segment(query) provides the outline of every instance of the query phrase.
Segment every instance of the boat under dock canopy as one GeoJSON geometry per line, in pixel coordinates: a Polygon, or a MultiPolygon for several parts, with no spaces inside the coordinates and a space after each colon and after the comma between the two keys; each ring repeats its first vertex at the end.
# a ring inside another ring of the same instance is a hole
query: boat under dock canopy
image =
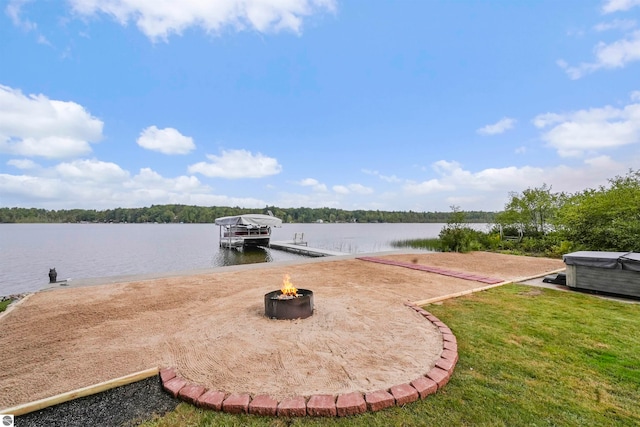
{"type": "Polygon", "coordinates": [[[215,220],[215,224],[220,227],[220,247],[268,246],[270,240],[272,227],[282,227],[282,220],[271,215],[257,214],[246,214],[242,215],[222,217],[215,220]]]}

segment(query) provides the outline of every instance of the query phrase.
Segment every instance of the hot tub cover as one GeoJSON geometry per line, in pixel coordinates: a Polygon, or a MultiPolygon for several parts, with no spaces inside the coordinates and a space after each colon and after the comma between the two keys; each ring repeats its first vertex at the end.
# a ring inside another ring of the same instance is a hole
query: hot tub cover
{"type": "Polygon", "coordinates": [[[631,252],[620,257],[620,262],[622,266],[622,269],[640,272],[640,253],[631,252]]]}
{"type": "Polygon", "coordinates": [[[578,251],[563,256],[563,261],[568,265],[595,267],[612,269],[619,268],[619,259],[630,253],[626,252],[617,252],[595,251],[578,251]]]}

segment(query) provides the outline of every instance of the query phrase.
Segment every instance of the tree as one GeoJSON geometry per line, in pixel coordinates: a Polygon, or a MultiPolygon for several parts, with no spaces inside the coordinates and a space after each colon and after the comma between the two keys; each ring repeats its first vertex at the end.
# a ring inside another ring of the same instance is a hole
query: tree
{"type": "Polygon", "coordinates": [[[440,231],[439,236],[442,250],[446,252],[467,252],[471,250],[471,245],[473,238],[473,230],[467,226],[465,212],[461,211],[458,206],[451,206],[452,213],[445,227],[440,231]]]}
{"type": "Polygon", "coordinates": [[[504,211],[497,215],[496,222],[504,227],[512,227],[519,231],[525,235],[541,235],[546,233],[558,209],[558,195],[551,193],[551,187],[544,183],[543,186],[538,188],[529,188],[520,193],[514,192],[510,193],[510,200],[505,206],[504,211]]]}
{"type": "Polygon", "coordinates": [[[602,186],[598,189],[589,189],[579,193],[564,196],[562,205],[558,212],[557,223],[559,231],[569,240],[578,243],[588,250],[633,251],[640,251],[640,171],[630,170],[626,176],[617,176],[609,181],[609,187],[602,186]]]}

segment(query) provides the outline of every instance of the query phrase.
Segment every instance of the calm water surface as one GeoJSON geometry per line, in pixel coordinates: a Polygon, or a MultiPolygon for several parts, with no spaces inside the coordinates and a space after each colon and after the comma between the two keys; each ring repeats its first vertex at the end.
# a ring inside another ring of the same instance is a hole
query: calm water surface
{"type": "MultiPolygon", "coordinates": [[[[212,224],[0,224],[0,295],[38,290],[47,285],[49,268],[55,267],[58,273],[58,280],[183,271],[241,264],[299,259],[303,256],[276,250],[259,248],[251,251],[228,250],[219,248],[219,228],[212,224]]],[[[292,240],[295,233],[304,233],[304,238],[310,246],[349,253],[363,253],[393,250],[391,242],[397,240],[437,237],[444,224],[284,224],[282,228],[273,229],[272,240],[292,240]]]]}

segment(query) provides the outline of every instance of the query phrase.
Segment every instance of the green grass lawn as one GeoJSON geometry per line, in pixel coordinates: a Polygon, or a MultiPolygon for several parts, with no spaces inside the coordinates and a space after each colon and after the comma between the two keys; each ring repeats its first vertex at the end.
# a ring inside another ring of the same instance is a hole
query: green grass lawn
{"type": "Polygon", "coordinates": [[[0,312],[1,312],[5,311],[9,304],[10,304],[14,301],[10,300],[6,300],[4,301],[0,301],[0,312]]]}
{"type": "Polygon", "coordinates": [[[590,295],[516,285],[508,285],[425,307],[449,326],[457,336],[460,359],[449,384],[442,390],[426,399],[401,407],[346,418],[326,419],[290,419],[237,416],[201,410],[183,403],[173,412],[144,426],[151,426],[412,426],[640,426],[640,304],[630,304],[601,299],[590,295]]]}

